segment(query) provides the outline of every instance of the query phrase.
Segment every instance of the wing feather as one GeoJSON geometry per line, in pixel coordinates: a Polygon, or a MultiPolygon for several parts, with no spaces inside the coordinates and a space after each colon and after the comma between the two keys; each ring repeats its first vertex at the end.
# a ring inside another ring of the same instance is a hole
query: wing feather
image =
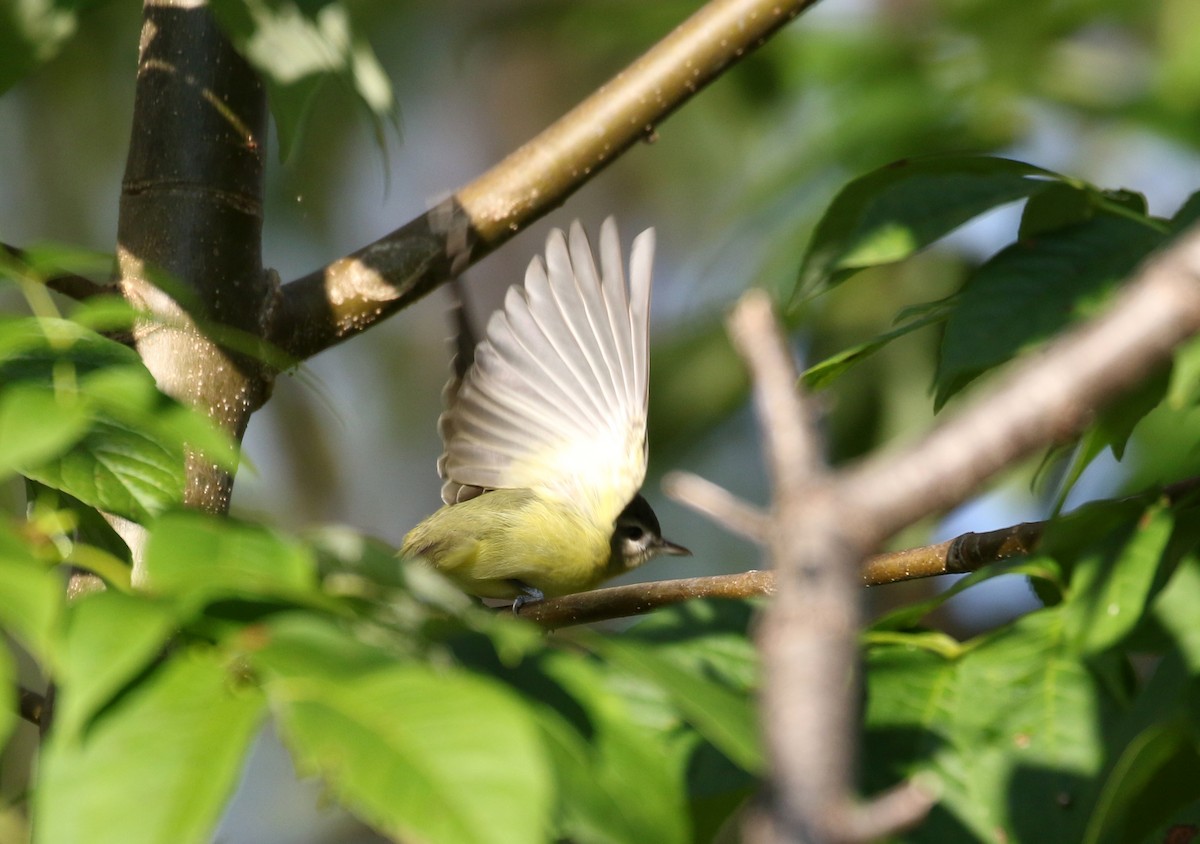
{"type": "Polygon", "coordinates": [[[648,374],[648,324],[654,242],[652,229],[634,240],[627,287],[616,223],[610,218],[601,226],[598,268],[583,227],[574,222],[567,236],[555,229],[547,238],[545,261],[535,256],[526,273],[524,286],[509,289],[502,310],[492,315],[471,367],[438,424],[446,447],[438,467],[444,479],[443,498],[449,503],[470,498],[489,488],[529,488],[547,496],[574,501],[588,498],[598,519],[612,521],[642,485],[646,466],[645,439],[648,374]]]}

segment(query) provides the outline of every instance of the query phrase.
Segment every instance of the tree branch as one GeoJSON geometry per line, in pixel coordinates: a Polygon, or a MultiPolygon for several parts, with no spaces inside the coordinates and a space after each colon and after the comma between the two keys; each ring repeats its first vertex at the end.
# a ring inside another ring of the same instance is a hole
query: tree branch
{"type": "MultiPolygon", "coordinates": [[[[254,337],[263,336],[274,312],[277,287],[261,264],[262,205],[267,107],[262,82],[224,36],[204,2],[177,3],[172,0],[145,0],[131,139],[120,200],[117,253],[122,295],[148,316],[134,330],[136,348],[164,392],[207,413],[239,442],[251,413],[267,399],[272,372],[257,359],[225,349],[199,325],[215,325],[254,337]],[[163,276],[175,281],[183,291],[162,289],[163,276]]],[[[227,510],[233,477],[191,454],[187,462],[186,504],[219,513],[227,510]]]]}
{"type": "Polygon", "coordinates": [[[415,301],[499,246],[513,235],[554,208],[636,142],[652,137],[658,124],[733,63],[741,59],[816,0],[712,0],[650,50],[538,136],[433,209],[381,239],[284,286],[280,310],[268,340],[298,361],[305,359],[368,328],[415,301]]]}
{"type": "MultiPolygon", "coordinates": [[[[118,292],[115,285],[98,283],[86,277],[71,273],[60,273],[45,279],[45,285],[49,288],[78,301],[82,301],[102,294],[118,292]]],[[[23,263],[27,261],[25,251],[12,245],[0,243],[0,251],[7,256],[23,263]]]]}

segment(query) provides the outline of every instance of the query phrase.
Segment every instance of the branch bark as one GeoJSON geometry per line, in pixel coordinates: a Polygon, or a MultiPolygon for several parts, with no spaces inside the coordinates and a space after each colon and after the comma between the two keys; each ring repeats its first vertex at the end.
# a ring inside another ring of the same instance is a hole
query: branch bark
{"type": "MultiPolygon", "coordinates": [[[[1095,409],[1165,363],[1175,347],[1200,329],[1200,226],[1196,226],[1143,266],[1106,313],[1072,332],[1013,370],[1005,380],[917,442],[829,475],[814,471],[813,436],[795,392],[796,378],[777,324],[765,311],[760,297],[748,295],[735,313],[733,335],[751,370],[776,497],[765,543],[776,574],[776,594],[759,629],[763,671],[762,709],[771,773],[766,807],[745,830],[754,841],[857,842],[885,835],[921,819],[931,799],[908,783],[864,805],[854,800],[850,770],[856,751],[858,595],[852,587],[867,552],[891,535],[920,518],[960,503],[985,479],[1030,452],[1080,432],[1095,409]]],[[[746,507],[731,496],[721,506],[734,510],[746,507]]],[[[722,498],[707,490],[705,507],[722,498]]],[[[953,564],[950,546],[945,547],[945,565],[953,564]]]]}
{"type": "MultiPolygon", "coordinates": [[[[221,347],[209,326],[228,327],[253,336],[263,337],[274,310],[277,287],[263,270],[261,258],[263,175],[267,111],[263,84],[220,31],[206,6],[197,1],[145,0],[131,140],[120,201],[117,250],[120,290],[132,304],[151,315],[135,329],[134,338],[139,353],[165,393],[206,411],[238,442],[252,413],[267,399],[272,374],[256,360],[221,347]]],[[[215,512],[227,510],[233,477],[194,455],[188,459],[185,504],[215,512]]]]}
{"type": "Polygon", "coordinates": [[[409,305],[499,246],[513,235],[554,208],[639,140],[652,139],[657,125],[733,63],[744,57],[816,0],[713,0],[579,105],[510,156],[433,209],[381,239],[284,286],[279,315],[268,340],[296,360],[305,359],[360,332],[409,305]]]}

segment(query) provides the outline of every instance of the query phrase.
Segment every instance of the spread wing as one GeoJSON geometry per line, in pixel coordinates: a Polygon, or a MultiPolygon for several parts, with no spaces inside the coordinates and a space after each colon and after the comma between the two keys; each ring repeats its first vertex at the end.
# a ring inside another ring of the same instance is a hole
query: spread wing
{"type": "Polygon", "coordinates": [[[448,503],[465,500],[489,489],[530,488],[550,498],[582,502],[586,497],[600,518],[614,518],[639,489],[645,477],[648,376],[648,323],[654,244],[654,230],[643,231],[632,244],[628,287],[615,221],[610,217],[601,227],[598,268],[581,224],[572,223],[568,237],[556,229],[548,236],[545,261],[536,256],[527,269],[524,286],[509,288],[503,308],[492,315],[472,365],[439,423],[445,450],[438,468],[444,479],[443,499],[448,503]]]}

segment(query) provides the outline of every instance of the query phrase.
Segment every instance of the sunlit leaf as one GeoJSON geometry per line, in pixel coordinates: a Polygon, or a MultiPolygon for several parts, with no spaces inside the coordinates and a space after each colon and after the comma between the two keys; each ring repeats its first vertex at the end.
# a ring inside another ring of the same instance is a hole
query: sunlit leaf
{"type": "Polygon", "coordinates": [[[978,215],[1006,203],[1034,195],[1054,183],[1058,176],[1041,168],[1008,159],[979,156],[949,155],[901,160],[852,181],[835,197],[814,231],[800,271],[797,293],[810,293],[820,286],[837,284],[855,271],[871,266],[901,260],[942,237],[978,215]]]}
{"type": "Polygon", "coordinates": [[[145,551],[146,588],[152,592],[180,597],[199,604],[218,596],[263,596],[290,598],[308,595],[314,591],[316,583],[315,563],[310,552],[301,544],[266,528],[191,512],[172,512],[153,522],[145,551]]]}
{"type": "Polygon", "coordinates": [[[347,6],[337,0],[302,2],[295,0],[213,0],[213,11],[241,54],[262,74],[268,86],[272,111],[279,131],[281,155],[286,158],[296,141],[314,95],[325,81],[332,79],[343,83],[366,108],[378,125],[394,114],[394,100],[390,82],[362,33],[354,28],[347,6]]]}
{"type": "Polygon", "coordinates": [[[59,661],[59,693],[56,699],[55,729],[70,734],[77,734],[102,705],[155,658],[165,653],[170,633],[178,625],[180,620],[168,605],[142,597],[107,591],[90,595],[74,604],[69,611],[59,661]]]}
{"type": "Polygon", "coordinates": [[[222,808],[237,781],[247,748],[263,718],[263,698],[256,690],[236,688],[222,653],[189,649],[177,654],[112,707],[84,736],[54,732],[42,755],[34,804],[34,844],[82,841],[104,844],[152,844],[168,841],[184,844],[208,842],[222,808]]]}
{"type": "MultiPolygon", "coordinates": [[[[437,671],[425,665],[384,661],[373,670],[349,672],[318,653],[311,657],[291,644],[287,628],[274,628],[266,645],[252,657],[264,675],[264,686],[279,720],[284,737],[302,771],[320,774],[340,801],[374,826],[402,839],[478,843],[543,842],[554,791],[542,742],[525,705],[495,683],[457,671],[437,671]]],[[[349,654],[363,650],[351,644],[349,654]]]]}

